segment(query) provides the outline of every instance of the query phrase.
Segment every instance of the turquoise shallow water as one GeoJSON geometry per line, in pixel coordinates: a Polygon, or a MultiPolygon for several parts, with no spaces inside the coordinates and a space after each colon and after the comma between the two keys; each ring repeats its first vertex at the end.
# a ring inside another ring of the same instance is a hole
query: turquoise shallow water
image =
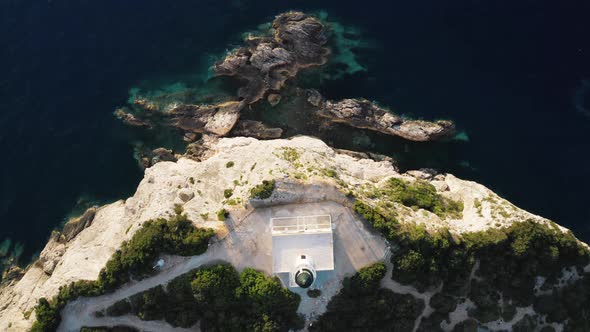
{"type": "MultiPolygon", "coordinates": [[[[461,2],[446,3],[438,1],[397,2],[367,1],[362,3],[342,1],[257,1],[255,5],[242,1],[217,2],[209,1],[106,1],[67,2],[5,1],[0,4],[0,40],[5,46],[0,54],[0,146],[3,155],[0,165],[0,239],[11,239],[10,245],[0,245],[0,255],[21,251],[21,263],[40,250],[49,235],[77,205],[81,207],[96,202],[106,202],[132,195],[141,177],[129,142],[139,137],[116,121],[111,112],[127,100],[129,89],[145,82],[200,80],[212,56],[222,54],[240,42],[241,32],[253,30],[279,12],[293,8],[326,13],[351,51],[338,54],[342,64],[319,76],[310,76],[305,83],[319,88],[329,98],[365,97],[391,107],[394,111],[415,117],[454,119],[470,140],[431,144],[414,144],[382,137],[356,137],[369,148],[397,156],[407,167],[432,166],[487,185],[520,206],[570,227],[583,239],[590,240],[588,193],[590,185],[590,120],[587,113],[590,92],[583,83],[590,79],[589,4],[583,1],[461,2]]],[[[333,136],[333,144],[347,144],[333,136]]]]}

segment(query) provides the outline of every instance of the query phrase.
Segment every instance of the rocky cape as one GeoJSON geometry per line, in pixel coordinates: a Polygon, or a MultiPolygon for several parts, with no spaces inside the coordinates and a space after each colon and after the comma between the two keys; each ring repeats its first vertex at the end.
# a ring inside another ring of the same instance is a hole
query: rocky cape
{"type": "Polygon", "coordinates": [[[215,218],[215,212],[225,207],[235,218],[266,202],[249,200],[249,190],[264,180],[276,179],[278,187],[267,202],[274,204],[316,201],[335,201],[349,207],[353,201],[345,195],[351,192],[360,195],[392,177],[413,181],[419,179],[430,182],[442,196],[463,202],[464,210],[460,219],[443,219],[429,211],[398,207],[402,222],[422,224],[428,229],[447,228],[455,234],[505,226],[525,220],[546,223],[550,221],[520,209],[482,185],[428,169],[410,171],[400,175],[391,159],[363,153],[335,150],[316,138],[300,136],[287,140],[281,139],[264,141],[246,137],[224,138],[207,142],[207,153],[202,153],[199,161],[184,156],[175,161],[161,161],[146,170],[134,196],[100,207],[92,208],[79,218],[69,222],[61,232],[54,232],[37,260],[24,271],[4,280],[0,289],[0,331],[24,331],[31,327],[35,317],[33,309],[40,297],[50,298],[56,295],[60,286],[79,280],[95,280],[100,270],[122,242],[129,239],[147,220],[174,215],[174,206],[179,203],[196,226],[215,228],[221,238],[226,231],[226,224],[215,218]],[[233,205],[223,196],[226,188],[233,188],[232,200],[243,203],[233,205]]]}

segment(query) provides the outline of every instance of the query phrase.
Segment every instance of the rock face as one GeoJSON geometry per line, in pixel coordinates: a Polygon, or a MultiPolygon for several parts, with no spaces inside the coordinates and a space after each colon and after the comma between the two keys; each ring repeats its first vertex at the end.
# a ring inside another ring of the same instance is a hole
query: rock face
{"type": "MultiPolygon", "coordinates": [[[[385,134],[397,136],[414,141],[431,141],[452,135],[455,130],[454,124],[450,121],[441,120],[433,122],[418,120],[407,120],[395,115],[365,99],[345,99],[337,102],[326,101],[323,108],[318,111],[318,115],[329,119],[334,122],[346,124],[358,128],[367,129],[381,132],[385,134]]],[[[313,101],[318,104],[317,95],[312,95],[313,101]]]]}
{"type": "Polygon", "coordinates": [[[264,180],[277,179],[279,190],[269,199],[287,202],[312,200],[317,201],[342,197],[350,190],[360,190],[384,183],[389,177],[400,177],[413,182],[416,177],[426,179],[440,188],[440,194],[463,202],[465,207],[461,220],[443,220],[434,214],[424,210],[415,211],[409,208],[403,211],[404,219],[433,228],[447,228],[456,233],[498,227],[522,220],[530,219],[545,223],[543,218],[519,209],[481,185],[473,182],[461,180],[449,174],[432,175],[428,169],[404,175],[398,173],[389,160],[376,161],[359,154],[350,155],[337,152],[318,139],[302,136],[287,140],[282,139],[262,141],[244,137],[215,139],[205,136],[201,147],[207,146],[208,150],[203,152],[201,162],[182,157],[176,162],[159,162],[147,170],[133,197],[92,210],[64,229],[64,233],[55,233],[41,253],[39,261],[28,267],[23,277],[17,270],[0,287],[0,331],[23,331],[29,329],[34,319],[34,313],[28,321],[23,314],[33,308],[40,297],[50,298],[57,294],[59,287],[72,281],[96,279],[100,270],[122,242],[129,239],[145,220],[173,216],[175,204],[180,204],[189,218],[198,226],[224,230],[225,224],[214,217],[216,212],[225,207],[232,213],[245,213],[243,207],[224,205],[223,189],[233,188],[233,198],[248,202],[250,189],[264,180]],[[500,208],[510,212],[510,218],[504,217],[498,212],[500,208]],[[225,167],[230,160],[234,163],[233,167],[225,167]],[[331,174],[320,170],[333,170],[331,174]],[[481,202],[476,207],[474,200],[481,202]],[[343,182],[348,188],[340,187],[343,182]]]}
{"type": "Polygon", "coordinates": [[[157,108],[144,108],[141,114],[135,115],[127,112],[122,109],[117,110],[115,115],[129,125],[153,128],[156,123],[162,123],[179,128],[189,133],[201,133],[214,134],[220,136],[224,136],[228,134],[240,117],[240,112],[245,104],[237,101],[229,101],[218,104],[210,105],[171,104],[164,111],[157,108]],[[138,118],[140,115],[144,118],[138,118]]]}
{"type": "Polygon", "coordinates": [[[300,69],[324,64],[330,52],[325,45],[327,41],[327,35],[325,27],[318,19],[300,12],[287,12],[276,17],[272,24],[271,36],[265,37],[257,37],[249,39],[247,47],[242,47],[236,50],[214,66],[214,70],[217,75],[232,76],[248,82],[238,90],[239,97],[244,99],[247,103],[251,104],[263,98],[267,91],[280,91],[287,79],[295,76],[300,69]]]}
{"type": "Polygon", "coordinates": [[[174,126],[190,132],[215,134],[221,136],[227,135],[239,118],[240,112],[244,105],[242,102],[232,101],[214,105],[176,105],[165,112],[169,122],[174,126]]]}
{"type": "Polygon", "coordinates": [[[70,241],[79,233],[84,229],[90,226],[96,214],[97,207],[92,207],[87,209],[81,217],[71,220],[64,225],[62,232],[61,232],[66,242],[70,241]]]}
{"type": "Polygon", "coordinates": [[[233,129],[231,133],[232,136],[239,136],[252,137],[260,139],[273,139],[280,138],[282,134],[283,130],[280,128],[271,128],[267,126],[263,123],[259,121],[244,120],[239,122],[233,129]]]}

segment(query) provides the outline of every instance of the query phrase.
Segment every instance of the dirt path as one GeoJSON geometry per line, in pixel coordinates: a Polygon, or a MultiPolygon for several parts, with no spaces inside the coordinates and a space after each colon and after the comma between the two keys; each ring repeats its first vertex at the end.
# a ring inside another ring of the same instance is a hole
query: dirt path
{"type": "Polygon", "coordinates": [[[142,330],[149,331],[176,330],[166,323],[153,321],[147,322],[131,316],[115,317],[98,317],[94,316],[95,312],[105,309],[116,302],[138,293],[168,282],[171,280],[200,266],[216,260],[223,260],[228,258],[223,248],[223,242],[220,242],[215,245],[212,245],[206,253],[200,256],[192,257],[177,265],[161,272],[156,276],[133,283],[128,284],[112,293],[97,297],[87,298],[81,298],[68,304],[62,312],[62,321],[57,331],[79,331],[82,326],[108,326],[123,325],[134,326],[142,330]]]}

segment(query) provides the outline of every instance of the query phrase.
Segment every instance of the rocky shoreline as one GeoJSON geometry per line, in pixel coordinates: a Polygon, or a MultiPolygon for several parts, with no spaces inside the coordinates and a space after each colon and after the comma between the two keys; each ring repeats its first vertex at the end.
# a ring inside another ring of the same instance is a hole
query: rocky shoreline
{"type": "MultiPolygon", "coordinates": [[[[187,92],[180,96],[173,94],[165,94],[154,96],[135,96],[131,105],[117,110],[114,114],[126,124],[148,130],[156,130],[160,125],[176,128],[183,132],[186,140],[193,141],[203,134],[224,137],[244,136],[267,139],[282,137],[285,128],[270,128],[259,121],[239,121],[243,108],[259,107],[262,102],[280,109],[282,100],[288,98],[296,89],[285,89],[302,69],[324,65],[330,60],[331,50],[328,42],[330,33],[329,28],[316,17],[299,12],[288,12],[277,16],[266,34],[248,37],[245,41],[246,46],[237,48],[213,66],[214,78],[227,77],[241,84],[234,96],[208,96],[207,98],[221,101],[212,103],[190,103],[190,96],[199,92],[187,92]]],[[[327,118],[332,123],[340,123],[357,128],[375,131],[417,142],[427,142],[451,137],[456,130],[452,121],[429,121],[404,119],[379,106],[364,99],[347,99],[339,101],[325,101],[317,90],[307,90],[309,104],[315,108],[310,115],[320,122],[327,118]]]]}

